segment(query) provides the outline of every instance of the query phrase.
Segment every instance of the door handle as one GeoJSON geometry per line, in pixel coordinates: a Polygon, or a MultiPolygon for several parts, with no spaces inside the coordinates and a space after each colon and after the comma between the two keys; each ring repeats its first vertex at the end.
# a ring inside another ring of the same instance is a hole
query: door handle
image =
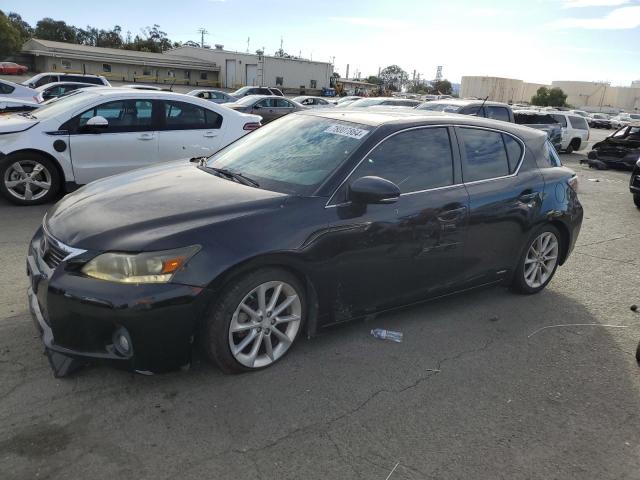
{"type": "Polygon", "coordinates": [[[217,133],[215,132],[208,131],[203,134],[204,137],[212,138],[217,136],[217,133]]]}
{"type": "Polygon", "coordinates": [[[529,203],[538,199],[540,195],[536,192],[532,192],[534,193],[523,193],[519,196],[519,200],[524,203],[529,203]]]}
{"type": "Polygon", "coordinates": [[[442,212],[437,216],[437,219],[442,222],[451,222],[455,221],[459,219],[465,215],[467,211],[467,206],[457,208],[453,209],[442,212]]]}
{"type": "Polygon", "coordinates": [[[151,140],[154,138],[154,134],[152,133],[143,133],[138,136],[138,139],[143,140],[151,140]]]}

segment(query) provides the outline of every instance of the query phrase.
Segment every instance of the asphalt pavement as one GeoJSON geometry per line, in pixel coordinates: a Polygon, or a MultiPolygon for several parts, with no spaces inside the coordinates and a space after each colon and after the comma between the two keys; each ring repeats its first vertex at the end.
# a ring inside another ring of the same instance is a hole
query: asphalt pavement
{"type": "MultiPolygon", "coordinates": [[[[296,345],[283,361],[265,371],[228,377],[206,362],[197,362],[190,370],[155,376],[136,375],[103,367],[87,368],[66,379],[54,379],[26,307],[25,250],[29,239],[48,207],[14,207],[0,199],[0,249],[3,273],[0,277],[0,479],[388,479],[563,479],[640,479],[640,370],[633,356],[640,337],[640,314],[630,310],[631,304],[640,304],[638,245],[640,234],[640,211],[634,207],[628,188],[629,171],[594,171],[578,164],[581,154],[562,155],[563,162],[577,171],[585,217],[577,248],[546,290],[535,296],[518,296],[501,286],[459,295],[338,328],[296,345]],[[373,339],[368,332],[377,327],[399,330],[405,335],[402,344],[373,339]]],[[[593,130],[593,139],[606,133],[593,130]]]]}

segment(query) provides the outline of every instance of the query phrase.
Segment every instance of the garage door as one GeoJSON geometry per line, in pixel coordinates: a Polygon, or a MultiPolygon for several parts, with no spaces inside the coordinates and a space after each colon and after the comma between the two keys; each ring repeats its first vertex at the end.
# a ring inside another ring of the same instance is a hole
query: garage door
{"type": "Polygon", "coordinates": [[[257,86],[257,65],[255,64],[246,64],[246,85],[251,86],[257,86]]]}
{"type": "Polygon", "coordinates": [[[226,60],[226,88],[233,88],[236,84],[236,60],[226,60]]]}

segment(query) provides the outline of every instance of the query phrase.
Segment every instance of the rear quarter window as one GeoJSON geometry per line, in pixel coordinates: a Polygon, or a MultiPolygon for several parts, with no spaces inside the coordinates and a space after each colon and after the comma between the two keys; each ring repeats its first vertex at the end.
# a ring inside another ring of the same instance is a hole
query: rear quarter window
{"type": "Polygon", "coordinates": [[[578,116],[570,116],[569,119],[570,125],[571,123],[572,128],[576,129],[587,130],[589,129],[587,121],[582,117],[578,116]]]}
{"type": "Polygon", "coordinates": [[[538,164],[540,168],[545,168],[558,167],[562,166],[559,156],[554,146],[547,140],[543,149],[542,150],[542,155],[538,159],[538,164]]]}
{"type": "Polygon", "coordinates": [[[567,127],[567,121],[565,116],[564,115],[556,114],[551,114],[552,118],[557,122],[563,126],[561,127],[567,127]]]}
{"type": "Polygon", "coordinates": [[[486,118],[494,119],[502,121],[508,122],[510,121],[510,117],[508,109],[504,107],[494,106],[485,106],[485,110],[486,118]]]}

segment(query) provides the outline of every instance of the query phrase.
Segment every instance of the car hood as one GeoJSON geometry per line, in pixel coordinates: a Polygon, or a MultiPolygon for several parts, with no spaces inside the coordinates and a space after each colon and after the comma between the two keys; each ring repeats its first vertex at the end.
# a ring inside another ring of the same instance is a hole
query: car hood
{"type": "Polygon", "coordinates": [[[26,117],[22,116],[15,114],[17,115],[8,115],[0,117],[0,135],[5,134],[16,133],[20,132],[25,131],[33,127],[39,123],[38,121],[31,118],[26,117]]]}
{"type": "Polygon", "coordinates": [[[45,218],[45,225],[50,234],[69,246],[96,251],[110,250],[125,251],[159,250],[184,246],[194,231],[242,217],[261,213],[267,210],[280,208],[288,195],[246,186],[214,175],[198,168],[195,164],[184,160],[141,169],[96,181],[65,197],[48,212],[45,218]]]}

